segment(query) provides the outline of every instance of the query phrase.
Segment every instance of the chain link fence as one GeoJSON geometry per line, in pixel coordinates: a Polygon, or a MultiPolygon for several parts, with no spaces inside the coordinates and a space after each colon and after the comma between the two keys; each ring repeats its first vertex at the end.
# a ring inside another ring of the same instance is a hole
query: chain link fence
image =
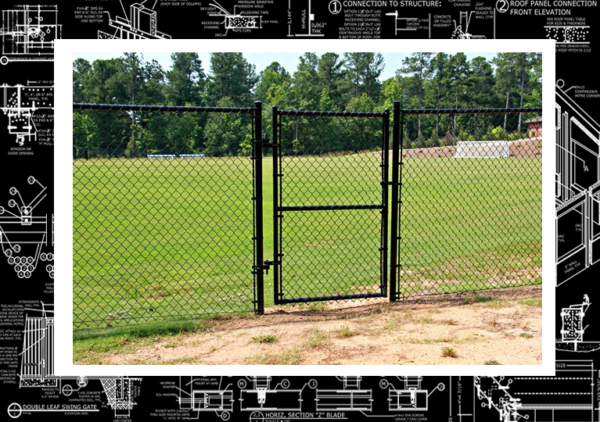
{"type": "Polygon", "coordinates": [[[254,225],[253,108],[210,108],[75,104],[73,117],[74,139],[73,161],[74,327],[111,326],[123,323],[194,317],[200,315],[230,312],[247,312],[255,310],[255,283],[252,265],[255,256],[254,225]]]}
{"type": "Polygon", "coordinates": [[[222,313],[263,312],[267,292],[266,305],[389,296],[391,301],[440,294],[540,284],[542,235],[542,144],[541,109],[401,110],[397,102],[391,116],[390,112],[273,110],[269,118],[258,102],[252,107],[194,107],[75,104],[73,118],[73,226],[74,328],[90,328],[162,320],[185,319],[222,313]],[[263,281],[270,269],[273,275],[272,303],[263,281]]]}
{"type": "Polygon", "coordinates": [[[397,287],[395,294],[402,299],[429,295],[538,284],[542,282],[542,138],[541,109],[485,110],[404,110],[401,117],[400,200],[397,287]]]}

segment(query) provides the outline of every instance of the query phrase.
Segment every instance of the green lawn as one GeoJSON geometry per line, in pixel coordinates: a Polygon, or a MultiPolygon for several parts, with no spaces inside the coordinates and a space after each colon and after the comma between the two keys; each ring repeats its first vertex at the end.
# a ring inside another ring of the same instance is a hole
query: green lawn
{"type": "MultiPolygon", "coordinates": [[[[207,158],[200,160],[99,159],[74,161],[74,322],[82,327],[103,327],[131,322],[184,319],[205,313],[238,312],[253,310],[252,173],[250,158],[207,158]]],[[[487,287],[540,283],[541,259],[541,159],[436,159],[404,158],[404,165],[401,293],[408,295],[441,291],[475,290],[487,287]]],[[[283,221],[283,268],[285,297],[376,292],[379,284],[380,210],[338,211],[286,212],[283,221]]],[[[380,200],[380,158],[373,152],[341,157],[285,157],[283,172],[284,205],[377,204],[380,200]]],[[[265,259],[272,259],[272,158],[264,158],[265,213],[265,259]]],[[[271,273],[265,277],[266,305],[272,304],[273,278],[271,273]]]]}

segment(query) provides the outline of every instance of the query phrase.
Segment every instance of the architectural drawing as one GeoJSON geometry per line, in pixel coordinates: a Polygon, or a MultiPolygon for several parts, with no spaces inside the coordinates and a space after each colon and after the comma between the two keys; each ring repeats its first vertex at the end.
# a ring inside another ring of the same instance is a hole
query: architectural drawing
{"type": "Polygon", "coordinates": [[[418,18],[414,17],[400,17],[397,9],[392,13],[386,13],[386,16],[390,16],[394,17],[395,21],[394,29],[395,28],[394,34],[397,36],[398,32],[407,31],[416,31],[418,28],[418,18]]]}
{"type": "Polygon", "coordinates": [[[145,1],[138,3],[134,3],[129,6],[129,16],[118,16],[114,19],[108,14],[108,25],[115,30],[111,33],[100,30],[98,30],[98,39],[171,39],[170,35],[158,31],[158,14],[153,8],[149,8],[144,5],[145,1]]]}
{"type": "Polygon", "coordinates": [[[36,212],[36,208],[47,198],[47,187],[43,185],[34,177],[30,176],[27,180],[28,187],[18,189],[12,186],[9,190],[10,198],[5,206],[0,206],[0,245],[4,257],[20,279],[30,279],[33,272],[39,266],[44,266],[50,278],[54,279],[54,267],[53,262],[54,258],[52,250],[53,242],[53,223],[48,225],[48,215],[36,212]]]}
{"type": "Polygon", "coordinates": [[[485,39],[486,37],[482,35],[474,35],[469,32],[469,28],[473,12],[461,11],[459,14],[459,20],[453,20],[454,24],[454,30],[452,34],[451,38],[456,39],[485,39]]]}
{"type": "MultiPolygon", "coordinates": [[[[312,0],[295,0],[297,1],[288,0],[288,37],[324,37],[323,29],[325,24],[317,21],[313,10],[312,0]]],[[[331,4],[341,8],[341,5],[337,6],[338,2],[331,2],[331,4]]],[[[338,14],[340,9],[333,9],[338,10],[338,14]]]]}
{"type": "Polygon", "coordinates": [[[10,85],[4,84],[0,86],[1,92],[1,100],[0,109],[4,115],[8,117],[8,133],[13,136],[17,145],[23,146],[27,143],[36,141],[38,132],[34,117],[36,112],[47,113],[51,113],[54,108],[54,89],[52,86],[31,84],[23,85],[10,85]]]}
{"type": "Polygon", "coordinates": [[[276,411],[300,411],[302,402],[302,390],[294,389],[290,389],[291,384],[288,379],[284,379],[274,385],[270,376],[252,376],[238,381],[237,386],[240,390],[240,405],[242,411],[264,411],[269,410],[276,411]]]}
{"type": "Polygon", "coordinates": [[[43,5],[24,5],[19,8],[15,8],[2,11],[2,25],[0,29],[0,40],[2,51],[0,55],[0,64],[5,65],[11,62],[34,61],[53,61],[54,47],[54,40],[62,38],[62,25],[58,23],[58,11],[57,6],[43,5]]]}
{"type": "Polygon", "coordinates": [[[233,384],[229,383],[224,384],[224,377],[218,377],[218,386],[208,384],[205,377],[179,377],[176,397],[179,405],[179,409],[188,410],[194,414],[196,418],[200,419],[200,412],[210,412],[215,414],[223,420],[228,420],[234,410],[233,384]]]}
{"type": "Polygon", "coordinates": [[[234,6],[233,13],[229,13],[225,8],[215,1],[209,4],[214,8],[212,12],[209,12],[209,16],[216,17],[221,17],[225,20],[222,21],[226,30],[225,35],[226,36],[229,30],[241,30],[262,29],[262,17],[259,15],[242,14],[245,12],[236,12],[237,6],[234,6]]]}
{"type": "Polygon", "coordinates": [[[554,25],[545,25],[546,33],[546,38],[555,40],[557,44],[589,44],[588,36],[591,27],[587,25],[564,25],[560,26],[554,25]]]}
{"type": "Polygon", "coordinates": [[[431,391],[422,388],[423,377],[419,376],[400,376],[396,379],[400,380],[401,385],[397,387],[387,379],[382,379],[379,386],[383,389],[388,389],[388,395],[389,411],[427,411],[429,408],[429,396],[436,391],[445,391],[445,384],[440,383],[431,391]]]}
{"type": "Polygon", "coordinates": [[[492,410],[497,416],[497,420],[503,422],[534,422],[551,421],[555,422],[594,421],[594,405],[595,383],[593,361],[556,361],[556,376],[548,377],[505,376],[491,377],[479,376],[473,377],[477,400],[481,407],[492,410]]]}
{"type": "Polygon", "coordinates": [[[595,351],[600,349],[600,341],[588,341],[584,340],[584,335],[588,326],[584,319],[588,309],[592,304],[589,299],[588,295],[584,295],[582,302],[562,309],[560,314],[561,320],[560,340],[556,340],[556,350],[578,352],[582,353],[595,351]]]}
{"type": "Polygon", "coordinates": [[[362,377],[358,376],[344,376],[342,377],[336,377],[342,384],[342,388],[334,390],[330,389],[317,389],[316,402],[317,411],[360,411],[371,412],[373,399],[371,389],[361,389],[361,385],[362,377]]]}
{"type": "Polygon", "coordinates": [[[571,88],[565,88],[563,80],[558,80],[556,88],[556,171],[555,182],[556,222],[557,241],[556,245],[557,285],[564,283],[595,263],[600,260],[600,125],[574,101],[570,94],[571,88]]]}
{"type": "MultiPolygon", "coordinates": [[[[23,345],[20,357],[19,388],[34,388],[55,389],[58,394],[66,398],[87,387],[92,380],[99,381],[106,396],[108,405],[114,412],[114,417],[129,417],[131,409],[135,406],[136,386],[141,382],[141,378],[122,377],[89,377],[81,376],[73,377],[56,375],[54,369],[54,355],[55,345],[53,305],[42,304],[40,309],[27,308],[23,336],[23,345]]],[[[21,416],[23,409],[19,403],[11,403],[7,410],[10,417],[15,419],[21,416]]],[[[64,413],[69,413],[69,408],[61,408],[64,413]]],[[[43,412],[44,408],[37,411],[43,412]]]]}

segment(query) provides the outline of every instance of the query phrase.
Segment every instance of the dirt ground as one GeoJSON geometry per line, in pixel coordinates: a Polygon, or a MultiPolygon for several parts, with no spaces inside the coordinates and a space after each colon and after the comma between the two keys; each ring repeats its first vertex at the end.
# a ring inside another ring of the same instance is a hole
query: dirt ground
{"type": "Polygon", "coordinates": [[[542,286],[524,288],[490,291],[478,294],[466,294],[418,303],[387,303],[383,300],[367,302],[363,301],[338,304],[313,304],[302,307],[268,309],[266,315],[224,318],[212,322],[209,330],[203,333],[183,334],[155,339],[127,353],[116,354],[109,352],[97,357],[104,364],[201,364],[217,365],[238,364],[394,364],[402,365],[443,364],[449,365],[472,364],[499,364],[532,365],[541,364],[542,336],[542,286]]]}

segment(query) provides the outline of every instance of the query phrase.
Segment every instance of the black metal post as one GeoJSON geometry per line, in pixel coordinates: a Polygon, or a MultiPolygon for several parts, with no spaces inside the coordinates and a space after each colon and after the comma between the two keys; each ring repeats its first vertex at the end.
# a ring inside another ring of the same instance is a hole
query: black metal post
{"type": "Polygon", "coordinates": [[[256,311],[259,315],[264,313],[264,249],[263,206],[263,183],[262,164],[263,150],[262,127],[262,103],[256,100],[254,110],[255,137],[254,141],[255,189],[255,206],[256,214],[255,218],[256,232],[256,265],[255,269],[256,273],[256,311]]]}
{"type": "Polygon", "coordinates": [[[382,159],[382,203],[383,207],[381,211],[382,226],[381,253],[381,292],[383,296],[387,296],[388,282],[388,249],[389,233],[388,228],[389,206],[388,200],[389,198],[389,139],[389,127],[390,119],[389,110],[385,109],[382,121],[383,126],[382,159]]]}
{"type": "Polygon", "coordinates": [[[390,229],[391,233],[390,258],[390,273],[389,280],[390,302],[395,302],[397,298],[397,286],[398,278],[397,274],[398,252],[398,243],[399,239],[398,226],[399,204],[399,193],[400,147],[400,135],[402,131],[402,123],[403,115],[400,109],[400,102],[394,102],[393,115],[392,146],[392,161],[391,202],[391,225],[390,229]]]}
{"type": "Polygon", "coordinates": [[[279,189],[279,170],[278,166],[279,144],[279,116],[277,107],[276,105],[272,107],[273,134],[272,141],[273,145],[272,149],[273,167],[273,240],[274,260],[273,268],[274,304],[279,304],[280,296],[279,281],[279,263],[281,258],[279,248],[279,189]]]}

